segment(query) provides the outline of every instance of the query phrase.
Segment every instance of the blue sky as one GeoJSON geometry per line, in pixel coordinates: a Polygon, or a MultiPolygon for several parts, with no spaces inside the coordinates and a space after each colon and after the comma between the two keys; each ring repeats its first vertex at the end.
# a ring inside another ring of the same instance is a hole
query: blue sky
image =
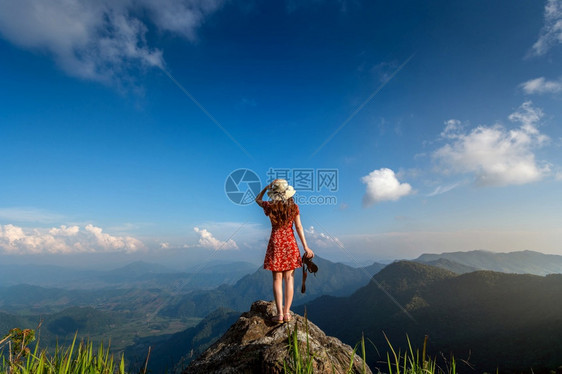
{"type": "Polygon", "coordinates": [[[170,0],[68,1],[10,0],[0,2],[0,256],[4,261],[73,264],[118,264],[140,259],[185,267],[207,260],[228,259],[262,262],[269,231],[267,219],[256,205],[235,205],[225,193],[225,180],[236,169],[251,169],[265,184],[268,171],[337,170],[337,190],[331,191],[312,180],[313,192],[300,190],[302,220],[311,246],[321,257],[359,264],[380,260],[417,257],[420,253],[483,249],[493,251],[533,250],[562,255],[561,151],[562,141],[562,1],[535,1],[304,1],[176,1],[170,0]]]}

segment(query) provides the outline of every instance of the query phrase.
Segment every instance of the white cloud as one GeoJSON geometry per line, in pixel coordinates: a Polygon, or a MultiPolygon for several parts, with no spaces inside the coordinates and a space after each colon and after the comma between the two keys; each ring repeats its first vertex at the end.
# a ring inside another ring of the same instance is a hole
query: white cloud
{"type": "Polygon", "coordinates": [[[177,34],[191,40],[195,39],[195,31],[206,15],[218,9],[223,1],[201,0],[186,0],[182,1],[166,0],[107,0],[91,1],[69,0],[9,0],[0,2],[0,34],[9,41],[25,49],[44,51],[53,56],[58,65],[71,76],[109,83],[116,79],[126,77],[130,69],[164,66],[162,51],[149,46],[146,37],[149,28],[138,15],[147,16],[157,29],[177,34]]]}
{"type": "Polygon", "coordinates": [[[10,224],[6,225],[0,225],[0,251],[9,254],[38,254],[53,253],[62,254],[81,253],[104,252],[133,252],[144,248],[144,244],[139,240],[132,237],[113,236],[104,232],[101,228],[91,225],[87,225],[83,230],[78,226],[62,226],[49,229],[26,229],[10,224]]]}
{"type": "Polygon", "coordinates": [[[386,168],[381,168],[381,169],[372,171],[372,172],[360,180],[367,185],[365,194],[363,198],[363,206],[369,206],[382,201],[395,201],[403,197],[413,193],[412,187],[407,183],[400,183],[393,170],[386,168]]]}
{"type": "Polygon", "coordinates": [[[59,228],[52,228],[48,231],[50,235],[55,236],[64,236],[69,237],[77,235],[80,231],[80,230],[79,226],[73,226],[67,227],[63,225],[59,228]]]}
{"type": "Polygon", "coordinates": [[[545,17],[545,23],[538,39],[532,47],[531,55],[540,56],[545,54],[552,48],[558,44],[562,44],[562,2],[559,0],[548,0],[545,6],[544,19],[545,17]]]}
{"type": "Polygon", "coordinates": [[[85,227],[86,231],[91,234],[95,238],[98,245],[102,248],[106,250],[112,250],[125,249],[128,251],[134,251],[139,249],[139,245],[142,246],[142,243],[138,240],[131,237],[122,237],[112,236],[101,231],[103,230],[90,224],[85,227]]]}
{"type": "Polygon", "coordinates": [[[194,227],[194,231],[199,235],[199,239],[198,244],[200,247],[212,249],[217,250],[221,250],[238,249],[238,246],[234,240],[230,239],[226,241],[221,241],[215,238],[209,231],[205,229],[201,229],[197,227],[194,227]]]}
{"type": "Polygon", "coordinates": [[[427,197],[431,197],[439,195],[450,191],[462,185],[464,183],[460,182],[458,182],[453,184],[447,185],[440,185],[435,188],[434,191],[427,195],[427,197]]]}
{"type": "Polygon", "coordinates": [[[509,116],[510,121],[521,123],[518,129],[508,130],[499,125],[491,126],[479,126],[468,132],[459,133],[453,138],[451,143],[445,145],[434,152],[433,157],[441,165],[443,172],[462,173],[475,173],[478,185],[499,185],[522,184],[538,181],[550,172],[549,164],[539,165],[535,159],[533,149],[542,146],[548,141],[548,137],[540,133],[537,127],[543,113],[540,108],[535,108],[529,100],[522,104],[518,110],[509,116]]]}
{"type": "Polygon", "coordinates": [[[557,93],[562,92],[562,78],[557,81],[549,81],[542,77],[541,77],[524,82],[520,86],[526,94],[538,94],[557,93]]]}
{"type": "Polygon", "coordinates": [[[463,130],[463,126],[459,120],[455,119],[450,119],[444,122],[445,126],[445,127],[441,134],[441,137],[453,139],[458,137],[462,132],[463,130]]]}
{"type": "Polygon", "coordinates": [[[322,232],[318,232],[314,227],[315,226],[310,226],[309,229],[305,229],[305,233],[308,245],[314,250],[314,248],[324,248],[336,246],[342,246],[341,241],[337,238],[322,232]]]}

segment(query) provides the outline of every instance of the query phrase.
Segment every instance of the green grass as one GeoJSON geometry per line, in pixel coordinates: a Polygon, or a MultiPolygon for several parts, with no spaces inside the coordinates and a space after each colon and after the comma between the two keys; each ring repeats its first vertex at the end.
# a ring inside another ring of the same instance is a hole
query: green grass
{"type": "MultiPolygon", "coordinates": [[[[292,331],[287,327],[288,341],[288,347],[289,357],[283,364],[284,374],[313,374],[314,355],[311,351],[310,347],[308,327],[308,320],[305,315],[306,346],[302,348],[298,340],[298,327],[296,323],[294,328],[292,331]]],[[[365,349],[365,341],[363,337],[360,342],[353,349],[347,373],[354,373],[353,369],[355,357],[358,348],[361,347],[361,356],[363,361],[361,374],[367,374],[367,368],[365,360],[366,356],[365,349]]],[[[332,369],[335,373],[335,369],[332,365],[332,369]]]]}
{"type": "Polygon", "coordinates": [[[76,336],[69,347],[65,348],[57,346],[53,354],[48,354],[46,350],[40,350],[38,342],[32,352],[28,346],[34,339],[34,330],[28,330],[12,329],[10,333],[0,340],[0,374],[126,374],[123,354],[117,362],[110,353],[109,347],[105,348],[100,342],[99,348],[95,350],[92,342],[82,341],[78,343],[76,336]]]}
{"type": "MultiPolygon", "coordinates": [[[[92,342],[83,340],[77,343],[77,334],[68,348],[56,347],[54,353],[48,354],[46,349],[40,350],[38,342],[32,352],[29,347],[36,337],[33,330],[12,329],[9,334],[0,340],[0,374],[126,374],[125,367],[125,359],[123,355],[116,361],[110,351],[110,346],[105,347],[101,342],[96,350],[92,342]]],[[[427,341],[426,336],[421,351],[413,348],[408,337],[408,349],[404,352],[396,351],[385,335],[389,347],[386,356],[386,362],[389,374],[456,374],[456,365],[453,357],[445,369],[438,366],[436,360],[429,357],[426,353],[427,341]]],[[[311,351],[310,346],[307,320],[305,320],[306,337],[306,344],[299,344],[298,337],[298,329],[296,323],[293,330],[287,329],[289,358],[283,363],[284,374],[313,374],[314,355],[311,351]]],[[[363,337],[353,350],[347,373],[354,373],[353,367],[355,356],[359,348],[363,363],[360,369],[361,374],[367,373],[365,341],[363,337]]]]}
{"type": "Polygon", "coordinates": [[[306,349],[303,350],[300,346],[298,340],[298,328],[296,323],[293,331],[290,331],[287,327],[288,338],[289,342],[288,346],[289,354],[289,359],[283,363],[284,373],[287,374],[313,374],[313,369],[314,355],[311,353],[310,349],[308,329],[308,321],[305,319],[306,333],[306,349]]]}
{"type": "Polygon", "coordinates": [[[389,374],[456,374],[456,364],[454,356],[444,369],[437,365],[437,360],[429,357],[426,354],[428,336],[425,337],[421,354],[417,348],[414,352],[409,337],[407,337],[408,346],[408,350],[403,353],[399,350],[398,352],[394,349],[385,334],[385,337],[390,349],[387,353],[387,361],[389,374]]]}
{"type": "MultiPolygon", "coordinates": [[[[456,363],[454,357],[447,363],[445,369],[437,365],[437,359],[429,357],[426,352],[428,337],[425,337],[421,351],[412,347],[409,337],[407,337],[408,349],[404,352],[396,351],[388,339],[385,334],[385,338],[388,344],[388,349],[386,357],[386,366],[388,370],[388,374],[456,374],[456,363]]],[[[287,330],[288,336],[288,344],[289,358],[283,364],[284,374],[314,374],[313,367],[314,356],[310,349],[308,329],[308,322],[305,318],[306,334],[307,339],[305,348],[299,343],[297,337],[298,329],[296,323],[293,331],[287,330]]],[[[363,336],[353,349],[347,373],[356,373],[353,368],[355,356],[359,347],[362,360],[361,374],[367,374],[365,340],[363,336]]]]}

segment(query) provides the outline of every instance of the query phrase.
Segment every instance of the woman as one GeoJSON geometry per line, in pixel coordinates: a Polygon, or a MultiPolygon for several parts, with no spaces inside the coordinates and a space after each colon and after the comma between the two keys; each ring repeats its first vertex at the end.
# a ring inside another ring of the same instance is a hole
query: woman
{"type": "Polygon", "coordinates": [[[313,251],[308,248],[300,218],[299,209],[292,197],[295,193],[294,189],[285,179],[276,179],[262,190],[256,198],[256,203],[264,209],[264,213],[270,218],[272,229],[264,261],[264,268],[272,271],[273,279],[273,292],[277,310],[277,315],[272,318],[273,322],[279,323],[288,322],[292,319],[290,311],[294,292],[294,269],[302,266],[302,262],[299,249],[293,231],[294,224],[305,252],[306,257],[310,258],[314,257],[313,251]],[[270,200],[265,202],[262,199],[266,191],[270,200]],[[285,283],[285,290],[283,298],[283,279],[285,283]]]}

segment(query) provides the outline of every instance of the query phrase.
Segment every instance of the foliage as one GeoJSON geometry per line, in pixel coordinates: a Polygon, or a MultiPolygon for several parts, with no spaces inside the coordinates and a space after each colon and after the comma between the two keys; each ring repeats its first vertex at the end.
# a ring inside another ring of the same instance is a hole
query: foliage
{"type": "MultiPolygon", "coordinates": [[[[456,362],[453,356],[444,369],[437,365],[437,358],[433,359],[427,355],[427,348],[428,336],[425,337],[421,353],[418,349],[414,350],[408,337],[407,336],[408,348],[403,354],[399,349],[397,352],[385,335],[389,348],[386,359],[389,374],[456,374],[456,362]]],[[[308,322],[305,318],[306,334],[307,340],[306,347],[302,347],[299,343],[297,338],[298,330],[296,323],[293,331],[287,329],[288,337],[288,345],[289,359],[283,363],[284,374],[314,374],[313,367],[314,356],[311,352],[308,337],[308,322]]],[[[362,366],[360,370],[362,374],[367,373],[366,358],[365,339],[363,336],[360,342],[354,347],[347,373],[353,373],[353,366],[355,355],[359,347],[361,348],[362,366]]]]}
{"type": "Polygon", "coordinates": [[[388,339],[385,335],[390,350],[387,354],[387,362],[389,374],[456,374],[456,363],[454,357],[451,360],[450,364],[444,369],[437,365],[437,360],[427,356],[427,344],[428,336],[425,337],[421,355],[420,354],[419,349],[413,350],[409,337],[407,337],[408,349],[403,354],[400,350],[396,351],[388,339]]]}
{"type": "Polygon", "coordinates": [[[292,332],[287,327],[288,338],[289,342],[288,346],[289,354],[289,360],[284,362],[283,366],[285,374],[313,374],[313,368],[314,356],[310,349],[308,329],[308,320],[305,318],[306,334],[306,349],[302,352],[298,340],[298,327],[296,323],[294,329],[292,332]]]}
{"type": "Polygon", "coordinates": [[[109,351],[109,347],[105,348],[101,343],[96,353],[93,347],[93,343],[82,341],[76,345],[76,335],[69,348],[56,347],[55,352],[50,356],[45,349],[40,351],[37,343],[32,354],[28,346],[34,339],[34,330],[12,329],[9,334],[0,341],[0,349],[4,343],[12,346],[7,360],[2,350],[0,353],[0,374],[86,374],[125,374],[125,361],[123,355],[117,364],[109,351]]]}
{"type": "Polygon", "coordinates": [[[21,364],[23,358],[27,357],[30,353],[30,349],[28,347],[29,344],[35,340],[35,334],[33,330],[27,329],[22,330],[18,328],[14,328],[0,341],[0,345],[6,342],[9,346],[9,362],[15,365],[21,364]]]}

